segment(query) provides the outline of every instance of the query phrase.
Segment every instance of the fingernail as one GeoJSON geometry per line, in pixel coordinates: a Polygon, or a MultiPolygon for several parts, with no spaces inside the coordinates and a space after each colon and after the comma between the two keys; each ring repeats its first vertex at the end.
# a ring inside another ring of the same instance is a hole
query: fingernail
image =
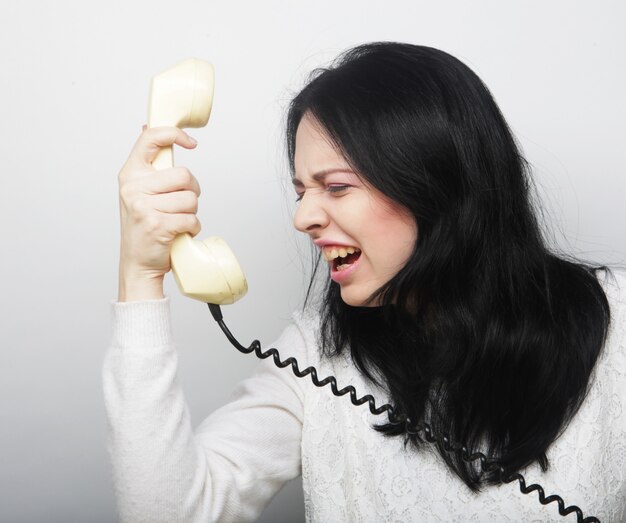
{"type": "Polygon", "coordinates": [[[197,140],[192,137],[188,135],[189,140],[195,145],[197,145],[197,140]]]}

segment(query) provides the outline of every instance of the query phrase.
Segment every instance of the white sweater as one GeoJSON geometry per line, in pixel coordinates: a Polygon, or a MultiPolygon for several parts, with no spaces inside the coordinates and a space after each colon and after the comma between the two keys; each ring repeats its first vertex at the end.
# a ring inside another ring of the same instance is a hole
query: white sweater
{"type": "MultiPolygon", "coordinates": [[[[307,522],[517,521],[576,521],[576,515],[560,517],[556,502],[542,507],[535,492],[522,495],[516,483],[486,488],[477,496],[448,471],[434,451],[417,452],[403,446],[403,437],[385,438],[370,427],[384,418],[371,415],[366,406],[354,407],[347,397],[333,397],[328,387],[318,388],[307,378],[297,379],[289,368],[279,369],[268,359],[260,363],[257,372],[238,386],[230,403],[211,414],[196,430],[192,429],[187,407],[177,379],[177,357],[170,329],[169,299],[112,304],[112,342],[105,358],[103,373],[104,394],[110,429],[109,441],[116,498],[121,522],[253,522],[284,483],[302,473],[307,522]]],[[[598,362],[588,396],[569,427],[548,451],[551,467],[545,475],[534,465],[524,472],[527,482],[541,484],[548,494],[556,494],[604,522],[626,522],[626,276],[616,273],[618,283],[608,280],[605,284],[613,315],[608,341],[598,362]]],[[[387,398],[360,375],[348,357],[321,361],[315,341],[315,322],[298,314],[276,343],[283,359],[293,354],[299,361],[301,369],[313,364],[321,376],[336,375],[340,387],[353,383],[360,395],[372,393],[381,405],[387,398]]]]}

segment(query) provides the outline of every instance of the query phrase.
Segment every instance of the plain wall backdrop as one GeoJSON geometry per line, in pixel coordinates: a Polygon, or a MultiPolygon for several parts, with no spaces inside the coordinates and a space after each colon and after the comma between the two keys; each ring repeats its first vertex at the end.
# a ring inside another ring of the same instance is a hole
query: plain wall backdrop
{"type": "MultiPolygon", "coordinates": [[[[355,44],[378,40],[404,41],[441,48],[466,62],[489,86],[534,169],[535,182],[546,209],[546,224],[560,249],[599,263],[617,263],[626,260],[625,168],[626,162],[626,35],[626,4],[619,1],[389,1],[265,1],[157,0],[92,2],[3,0],[0,9],[0,134],[2,243],[0,301],[0,520],[14,522],[108,522],[116,519],[106,446],[106,425],[101,386],[101,363],[110,338],[110,302],[116,298],[119,243],[117,175],[145,121],[150,77],[187,57],[205,58],[216,66],[214,110],[207,128],[188,131],[200,142],[195,152],[176,151],[176,163],[189,166],[203,188],[198,215],[203,226],[200,238],[217,234],[227,239],[246,272],[250,289],[247,298],[224,310],[227,322],[238,338],[270,344],[287,324],[306,288],[308,245],[291,227],[293,196],[285,161],[282,124],[289,97],[302,86],[308,72],[355,44]]],[[[169,275],[165,289],[172,301],[174,333],[180,353],[180,375],[195,425],[226,400],[235,384],[257,364],[228,345],[203,304],[180,296],[169,275]]],[[[260,521],[303,521],[301,484],[294,480],[273,500],[260,521]]]]}

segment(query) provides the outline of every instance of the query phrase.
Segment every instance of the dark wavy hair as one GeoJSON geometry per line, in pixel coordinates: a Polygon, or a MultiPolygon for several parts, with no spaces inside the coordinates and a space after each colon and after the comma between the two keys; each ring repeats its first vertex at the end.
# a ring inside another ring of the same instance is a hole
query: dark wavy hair
{"type": "MultiPolygon", "coordinates": [[[[551,252],[540,230],[528,167],[506,122],[486,86],[473,71],[453,56],[435,48],[392,42],[364,44],[344,52],[331,66],[314,70],[307,84],[292,100],[287,114],[286,131],[288,161],[293,176],[296,131],[305,112],[313,116],[358,176],[412,213],[419,228],[414,249],[406,265],[371,297],[383,305],[376,307],[351,307],[341,300],[339,285],[328,279],[321,306],[320,346],[327,358],[348,350],[356,366],[367,378],[384,387],[398,412],[414,421],[429,422],[434,431],[500,462],[508,474],[537,461],[545,472],[549,464],[545,453],[578,410],[587,392],[591,372],[604,344],[610,323],[610,306],[596,274],[608,267],[595,267],[566,255],[551,252]]],[[[498,473],[487,474],[439,446],[438,450],[446,464],[473,490],[499,480],[498,473]]],[[[403,426],[387,423],[375,427],[389,436],[405,434],[403,426]]],[[[420,436],[404,436],[419,449],[425,442],[420,436]]]]}

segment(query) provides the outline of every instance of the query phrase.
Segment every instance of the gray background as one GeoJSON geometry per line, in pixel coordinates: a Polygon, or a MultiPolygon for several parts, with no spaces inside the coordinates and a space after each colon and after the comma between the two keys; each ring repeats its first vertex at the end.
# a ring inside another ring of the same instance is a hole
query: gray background
{"type": "MultiPolygon", "coordinates": [[[[189,131],[201,142],[196,152],[177,151],[176,162],[190,167],[203,187],[199,217],[204,227],[200,237],[216,234],[225,237],[242,262],[251,289],[247,298],[224,312],[231,327],[243,341],[257,337],[267,344],[277,337],[300,302],[305,287],[308,246],[291,228],[292,201],[282,143],[282,122],[289,97],[301,86],[307,73],[352,45],[372,40],[397,40],[434,46],[454,54],[473,68],[491,89],[535,169],[535,177],[557,245],[567,251],[602,263],[623,262],[626,256],[625,176],[626,4],[618,1],[394,1],[300,1],[224,2],[181,0],[23,2],[3,0],[0,9],[0,135],[2,236],[0,318],[3,347],[0,352],[0,520],[15,522],[104,522],[116,520],[105,443],[105,420],[101,388],[101,362],[110,338],[109,306],[117,294],[118,219],[117,174],[146,119],[148,86],[151,76],[191,55],[211,61],[217,70],[213,116],[207,128],[189,131]]],[[[227,345],[202,304],[180,296],[168,276],[166,290],[171,297],[175,335],[180,351],[180,374],[195,424],[226,400],[235,383],[249,373],[255,362],[227,345]]],[[[301,484],[293,481],[269,506],[261,521],[298,521],[303,519],[301,484]]]]}

